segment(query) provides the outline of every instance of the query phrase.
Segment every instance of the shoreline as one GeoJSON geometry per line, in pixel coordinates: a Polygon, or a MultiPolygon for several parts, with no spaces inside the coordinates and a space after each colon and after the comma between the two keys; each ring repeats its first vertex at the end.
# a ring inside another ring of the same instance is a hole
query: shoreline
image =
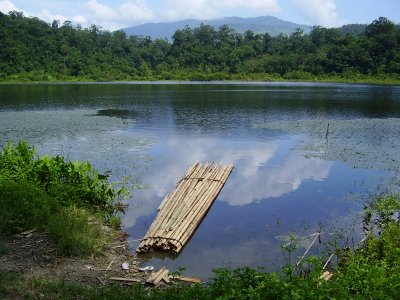
{"type": "Polygon", "coordinates": [[[364,79],[346,79],[338,77],[316,79],[299,79],[271,78],[238,78],[210,80],[200,80],[184,78],[178,79],[170,79],[148,78],[141,80],[136,79],[116,80],[94,80],[86,78],[75,78],[55,80],[8,80],[0,81],[0,86],[5,85],[54,84],[194,84],[246,84],[244,83],[253,84],[261,84],[294,83],[339,84],[352,84],[375,85],[396,86],[400,85],[400,79],[387,79],[373,78],[375,77],[364,79]]]}

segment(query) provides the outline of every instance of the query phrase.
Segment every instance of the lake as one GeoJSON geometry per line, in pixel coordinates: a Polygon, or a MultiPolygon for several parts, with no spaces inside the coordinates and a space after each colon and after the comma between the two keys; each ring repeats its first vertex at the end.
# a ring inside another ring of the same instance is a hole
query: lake
{"type": "MultiPolygon", "coordinates": [[[[187,275],[207,278],[215,267],[263,266],[268,270],[277,270],[289,260],[280,247],[287,244],[291,236],[296,236],[298,248],[293,254],[292,261],[304,252],[316,231],[323,230],[322,242],[338,237],[343,237],[342,242],[351,244],[359,239],[363,205],[375,195],[387,192],[400,192],[400,168],[398,150],[400,146],[400,87],[339,84],[240,82],[190,83],[130,83],[125,83],[0,85],[0,146],[23,139],[36,147],[39,154],[62,155],[70,160],[89,160],[97,169],[110,175],[110,181],[125,181],[133,193],[127,201],[129,208],[123,218],[124,229],[129,233],[130,247],[134,250],[150,225],[163,198],[171,191],[190,165],[197,161],[220,161],[234,164],[234,170],[209,212],[187,245],[178,257],[155,253],[143,256],[144,265],[167,266],[172,272],[183,266],[187,275]]],[[[323,246],[319,244],[312,251],[326,256],[323,246]]]]}

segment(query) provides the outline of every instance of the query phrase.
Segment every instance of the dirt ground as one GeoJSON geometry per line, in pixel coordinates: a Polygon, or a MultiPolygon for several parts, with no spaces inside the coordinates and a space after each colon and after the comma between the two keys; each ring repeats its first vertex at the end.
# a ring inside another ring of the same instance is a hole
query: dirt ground
{"type": "Polygon", "coordinates": [[[112,280],[113,277],[128,278],[136,282],[144,283],[150,274],[147,272],[141,272],[138,270],[140,262],[136,256],[127,250],[126,245],[125,238],[121,232],[116,241],[108,246],[103,256],[86,258],[66,257],[58,256],[56,252],[56,247],[45,233],[35,232],[25,234],[19,234],[8,237],[0,238],[0,244],[5,246],[7,253],[0,256],[0,269],[10,272],[19,274],[22,279],[28,279],[33,277],[43,279],[57,279],[69,282],[75,282],[90,286],[94,286],[114,284],[133,284],[112,280]],[[123,263],[129,263],[129,269],[125,270],[121,267],[123,263]]]}

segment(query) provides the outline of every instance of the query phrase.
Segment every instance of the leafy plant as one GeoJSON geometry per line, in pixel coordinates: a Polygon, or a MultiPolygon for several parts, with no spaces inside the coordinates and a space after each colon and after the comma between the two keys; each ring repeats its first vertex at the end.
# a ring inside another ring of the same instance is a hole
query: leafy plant
{"type": "Polygon", "coordinates": [[[60,253],[66,255],[87,255],[100,253],[107,239],[102,230],[101,225],[105,223],[116,229],[120,228],[121,222],[117,212],[123,212],[125,208],[120,202],[127,192],[124,188],[116,188],[107,182],[107,176],[102,175],[93,169],[89,162],[66,162],[62,156],[51,157],[47,156],[39,157],[34,148],[22,141],[15,146],[9,142],[0,154],[0,217],[0,234],[8,234],[27,229],[35,228],[48,231],[55,242],[60,253]],[[97,220],[89,222],[89,216],[97,220]]]}
{"type": "Polygon", "coordinates": [[[24,180],[36,185],[44,190],[47,194],[53,198],[56,203],[62,207],[66,207],[73,205],[95,211],[102,212],[104,217],[108,220],[117,212],[123,212],[125,206],[118,204],[127,194],[127,190],[123,188],[116,189],[108,183],[106,175],[99,174],[96,170],[93,169],[89,162],[66,162],[63,157],[59,156],[51,157],[47,156],[39,157],[34,148],[28,145],[25,141],[21,141],[14,147],[12,143],[8,143],[0,155],[0,182],[15,182],[24,180]]]}

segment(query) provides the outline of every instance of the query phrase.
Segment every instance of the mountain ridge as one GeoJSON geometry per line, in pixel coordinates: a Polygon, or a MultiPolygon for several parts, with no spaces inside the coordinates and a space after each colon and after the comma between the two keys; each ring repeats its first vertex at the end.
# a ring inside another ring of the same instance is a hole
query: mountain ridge
{"type": "Polygon", "coordinates": [[[192,28],[200,26],[200,24],[209,25],[217,29],[220,26],[227,25],[239,33],[243,33],[247,30],[251,30],[256,33],[268,33],[272,36],[276,36],[280,34],[289,34],[293,32],[298,28],[302,29],[306,33],[310,31],[312,27],[307,25],[299,24],[287,21],[271,16],[264,16],[245,18],[235,16],[216,19],[203,20],[197,19],[187,19],[173,22],[147,23],[135,26],[120,29],[125,32],[128,36],[132,35],[143,36],[148,36],[153,39],[171,39],[176,30],[185,28],[187,26],[192,28]]]}

